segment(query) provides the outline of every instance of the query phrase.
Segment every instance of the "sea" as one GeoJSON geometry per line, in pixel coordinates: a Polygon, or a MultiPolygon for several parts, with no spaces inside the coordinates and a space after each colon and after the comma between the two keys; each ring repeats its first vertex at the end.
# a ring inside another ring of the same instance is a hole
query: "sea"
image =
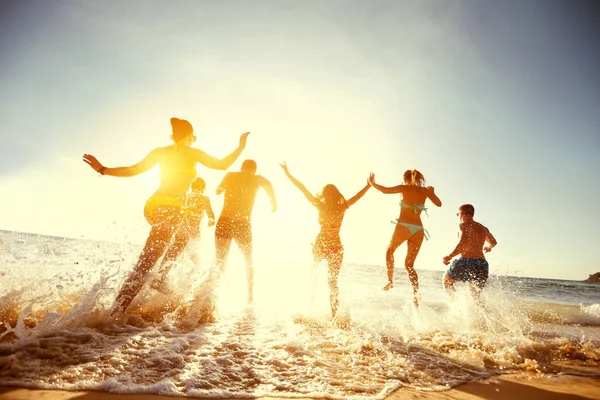
{"type": "Polygon", "coordinates": [[[326,265],[305,265],[296,259],[255,266],[255,301],[247,305],[245,268],[239,258],[230,262],[217,288],[214,321],[198,315],[198,303],[205,300],[206,280],[213,263],[207,250],[198,266],[185,254],[169,276],[169,294],[144,288],[132,304],[125,319],[116,319],[110,315],[116,293],[135,263],[142,245],[0,231],[0,385],[63,390],[95,390],[119,393],[147,393],[186,397],[232,398],[281,397],[316,397],[336,399],[381,399],[403,386],[424,391],[443,391],[466,382],[484,380],[504,373],[548,377],[561,373],[599,376],[600,356],[600,285],[587,282],[492,275],[479,301],[472,298],[466,286],[458,284],[454,298],[447,295],[441,284],[442,272],[419,269],[421,307],[413,307],[412,293],[404,268],[397,268],[394,289],[383,291],[387,276],[383,265],[343,264],[339,279],[341,307],[336,319],[330,318],[326,265]]]}

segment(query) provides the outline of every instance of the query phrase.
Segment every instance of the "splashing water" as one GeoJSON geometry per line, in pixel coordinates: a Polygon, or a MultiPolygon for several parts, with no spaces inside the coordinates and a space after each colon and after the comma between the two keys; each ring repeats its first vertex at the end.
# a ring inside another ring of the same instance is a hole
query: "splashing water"
{"type": "Polygon", "coordinates": [[[319,266],[311,299],[310,267],[293,266],[265,271],[256,266],[255,305],[245,306],[245,285],[242,265],[230,264],[216,292],[217,309],[214,321],[207,321],[203,312],[212,292],[207,267],[195,269],[186,258],[173,270],[169,281],[174,293],[167,295],[145,288],[132,304],[127,323],[117,324],[109,314],[116,291],[135,262],[140,246],[0,232],[0,280],[0,384],[40,388],[91,389],[128,393],[151,393],[187,396],[236,397],[280,396],[346,398],[382,398],[401,386],[427,390],[442,390],[468,381],[484,379],[495,374],[524,371],[554,372],[562,360],[596,363],[600,361],[598,329],[600,325],[600,305],[591,302],[600,292],[595,286],[546,280],[522,283],[522,278],[491,278],[479,302],[460,289],[451,301],[442,290],[439,272],[420,271],[422,306],[415,310],[406,277],[398,271],[395,288],[388,292],[381,291],[384,267],[344,264],[340,277],[341,310],[334,322],[329,319],[326,267],[319,266]],[[571,290],[572,304],[555,295],[558,283],[563,291],[571,290]]]}

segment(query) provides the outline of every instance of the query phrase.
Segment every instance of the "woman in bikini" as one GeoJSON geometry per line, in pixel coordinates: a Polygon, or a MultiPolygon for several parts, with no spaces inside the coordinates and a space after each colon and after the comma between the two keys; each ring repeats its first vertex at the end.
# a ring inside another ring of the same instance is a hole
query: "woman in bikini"
{"type": "Polygon", "coordinates": [[[324,187],[321,194],[315,197],[306,189],[304,185],[290,174],[285,162],[280,164],[285,174],[291,181],[318,210],[320,230],[313,246],[314,263],[318,263],[324,259],[328,262],[328,281],[330,292],[330,302],[332,317],[335,317],[339,305],[338,294],[338,278],[343,258],[343,248],[339,234],[343,218],[347,209],[361,198],[368,191],[370,187],[369,183],[350,199],[346,200],[335,185],[329,184],[324,187]]]}
{"type": "Polygon", "coordinates": [[[176,259],[185,247],[189,239],[185,229],[179,229],[185,216],[184,206],[188,189],[196,177],[196,164],[198,163],[212,169],[225,170],[235,162],[245,147],[249,132],[243,133],[239,140],[239,146],[229,155],[219,160],[199,149],[191,147],[196,139],[192,126],[188,121],[176,118],[171,118],[173,144],[165,147],[154,148],[143,160],[131,166],[109,168],[104,166],[92,155],[84,154],[83,160],[99,174],[120,177],[131,177],[145,172],[158,164],[160,169],[160,186],[145,204],[144,215],[151,227],[150,233],[136,265],[126,280],[116,298],[113,313],[124,312],[144,285],[148,275],[163,254],[164,256],[161,266],[169,263],[176,259]]]}
{"type": "Polygon", "coordinates": [[[394,222],[396,226],[386,252],[386,261],[388,281],[383,290],[388,290],[393,287],[394,263],[394,253],[399,246],[406,241],[408,246],[405,265],[414,294],[414,305],[419,306],[418,294],[419,290],[418,276],[414,268],[415,261],[427,232],[423,227],[420,216],[422,211],[426,211],[425,202],[428,198],[439,208],[442,204],[441,200],[435,195],[433,186],[424,187],[425,178],[418,170],[406,170],[403,176],[404,184],[393,187],[381,186],[375,182],[375,174],[371,174],[369,180],[370,185],[384,194],[393,194],[400,193],[402,197],[400,205],[400,217],[394,222]]]}

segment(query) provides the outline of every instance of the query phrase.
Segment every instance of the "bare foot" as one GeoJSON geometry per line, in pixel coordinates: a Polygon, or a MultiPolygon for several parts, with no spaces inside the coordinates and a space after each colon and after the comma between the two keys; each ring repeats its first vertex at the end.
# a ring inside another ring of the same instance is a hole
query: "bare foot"
{"type": "Polygon", "coordinates": [[[386,286],[382,289],[385,291],[389,290],[389,289],[393,288],[393,282],[391,281],[386,284],[386,286]]]}

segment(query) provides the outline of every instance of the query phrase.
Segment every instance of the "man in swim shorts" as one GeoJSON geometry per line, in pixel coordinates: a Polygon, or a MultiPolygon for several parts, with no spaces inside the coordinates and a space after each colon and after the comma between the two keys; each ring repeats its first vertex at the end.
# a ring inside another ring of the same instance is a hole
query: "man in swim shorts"
{"type": "Polygon", "coordinates": [[[216,191],[217,194],[224,193],[224,205],[215,229],[215,238],[217,265],[219,273],[224,270],[232,240],[235,240],[245,259],[247,272],[248,298],[250,304],[253,300],[253,274],[251,217],[256,196],[259,188],[264,189],[271,201],[271,212],[277,211],[277,203],[271,183],[261,175],[256,175],[257,163],[253,160],[244,160],[240,172],[231,172],[226,175],[216,191]]]}
{"type": "Polygon", "coordinates": [[[451,259],[458,255],[462,256],[458,259],[454,260],[446,272],[443,277],[443,283],[446,290],[452,295],[455,292],[454,283],[458,281],[463,282],[469,282],[472,294],[478,297],[484,287],[488,277],[489,271],[489,267],[484,255],[497,245],[497,241],[487,228],[473,219],[475,210],[473,206],[469,204],[460,205],[457,215],[460,219],[459,228],[459,242],[453,251],[443,258],[443,263],[449,266],[451,259]],[[485,247],[486,242],[489,244],[485,247]]]}

